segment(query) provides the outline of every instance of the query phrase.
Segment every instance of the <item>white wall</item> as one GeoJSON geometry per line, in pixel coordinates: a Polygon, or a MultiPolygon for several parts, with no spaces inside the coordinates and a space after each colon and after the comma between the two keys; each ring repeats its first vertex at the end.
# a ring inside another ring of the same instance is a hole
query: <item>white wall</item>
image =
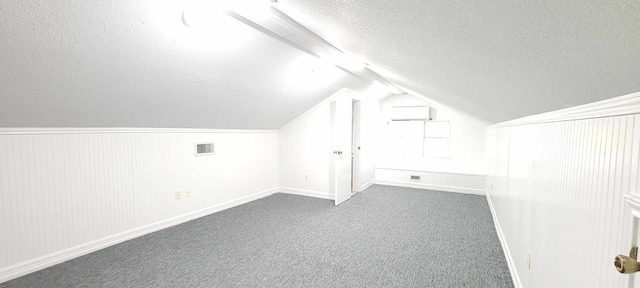
{"type": "Polygon", "coordinates": [[[0,282],[73,258],[122,241],[275,193],[278,182],[278,131],[188,130],[166,129],[86,129],[80,130],[38,129],[34,130],[2,129],[0,133],[0,238],[0,282]],[[215,142],[215,155],[194,157],[194,142],[215,142]],[[182,190],[182,199],[175,200],[175,189],[182,190]],[[191,197],[184,197],[185,189],[191,189],[191,197]]]}
{"type": "Polygon", "coordinates": [[[640,191],[640,113],[640,92],[634,95],[616,98],[598,103],[522,119],[496,125],[487,130],[487,195],[498,232],[517,287],[626,287],[630,276],[619,274],[613,266],[613,259],[616,254],[627,254],[631,246],[632,217],[624,195],[640,191]],[[530,269],[528,263],[528,251],[531,251],[530,269]]]}
{"type": "MultiPolygon", "coordinates": [[[[430,102],[425,99],[407,94],[391,96],[381,101],[382,116],[379,125],[381,149],[376,164],[376,179],[381,184],[397,185],[464,193],[483,194],[484,187],[478,185],[478,177],[483,178],[485,173],[484,154],[484,131],[489,124],[446,106],[430,102]],[[450,120],[450,158],[412,157],[400,157],[388,150],[391,146],[388,139],[382,131],[386,131],[389,119],[389,112],[392,106],[414,106],[423,105],[434,107],[437,111],[435,120],[450,120]],[[426,176],[418,183],[410,181],[410,176],[422,173],[426,176]],[[453,180],[450,175],[456,175],[463,181],[453,180]]],[[[484,183],[484,178],[479,180],[484,183]]]]}
{"type": "Polygon", "coordinates": [[[330,104],[325,102],[319,106],[282,128],[279,133],[280,150],[279,155],[280,167],[279,186],[290,190],[295,189],[299,192],[329,199],[333,199],[333,195],[329,195],[329,172],[331,144],[330,139],[330,104]],[[306,181],[305,175],[308,175],[308,181],[306,181]]]}
{"type": "MultiPolygon", "coordinates": [[[[484,133],[486,128],[489,124],[469,116],[465,114],[445,106],[439,105],[434,107],[437,111],[437,117],[433,120],[449,120],[451,125],[450,130],[450,158],[410,157],[397,157],[389,153],[381,153],[377,163],[379,167],[429,171],[460,173],[480,174],[484,174],[484,133]]],[[[420,105],[433,106],[433,104],[420,98],[408,94],[406,95],[397,95],[391,96],[381,101],[382,119],[380,131],[385,131],[389,118],[389,112],[392,106],[403,106],[420,105]]],[[[383,133],[381,133],[381,142],[385,145],[388,145],[383,133]]]]}
{"type": "MultiPolygon", "coordinates": [[[[345,91],[340,91],[281,128],[279,132],[280,146],[280,191],[283,192],[329,199],[334,199],[334,195],[329,193],[329,169],[331,153],[330,104],[334,96],[345,91]],[[305,175],[308,175],[308,181],[305,180],[305,175]]],[[[380,112],[379,99],[373,91],[366,91],[353,96],[360,98],[361,108],[361,157],[359,176],[362,189],[367,184],[373,184],[374,178],[377,132],[376,130],[380,112]]]]}

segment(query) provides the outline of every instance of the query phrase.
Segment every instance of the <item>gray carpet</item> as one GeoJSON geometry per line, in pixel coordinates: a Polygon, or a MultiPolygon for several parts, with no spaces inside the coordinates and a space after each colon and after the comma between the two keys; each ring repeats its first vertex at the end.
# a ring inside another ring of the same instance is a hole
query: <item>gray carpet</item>
{"type": "Polygon", "coordinates": [[[277,194],[240,206],[119,244],[2,284],[0,287],[513,287],[507,266],[485,197],[479,196],[375,185],[339,206],[334,206],[333,201],[291,195],[277,194]]]}

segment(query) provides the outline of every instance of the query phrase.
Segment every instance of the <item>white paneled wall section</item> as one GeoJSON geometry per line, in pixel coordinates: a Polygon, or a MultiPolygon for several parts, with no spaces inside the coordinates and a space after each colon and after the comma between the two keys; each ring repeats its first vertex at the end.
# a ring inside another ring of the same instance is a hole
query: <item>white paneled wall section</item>
{"type": "Polygon", "coordinates": [[[487,195],[498,231],[517,287],[627,287],[630,276],[619,274],[613,266],[614,255],[628,253],[631,243],[632,216],[624,195],[639,191],[640,119],[640,93],[604,101],[496,125],[487,129],[487,195]]]}
{"type": "Polygon", "coordinates": [[[135,130],[102,129],[68,130],[62,129],[30,130],[0,129],[0,232],[0,283],[7,280],[116,243],[272,194],[278,185],[278,131],[188,130],[165,129],[135,130]],[[215,142],[215,155],[195,157],[194,143],[215,142]],[[175,197],[175,190],[181,191],[181,200],[175,197]],[[190,198],[185,195],[186,189],[190,190],[190,198]]]}

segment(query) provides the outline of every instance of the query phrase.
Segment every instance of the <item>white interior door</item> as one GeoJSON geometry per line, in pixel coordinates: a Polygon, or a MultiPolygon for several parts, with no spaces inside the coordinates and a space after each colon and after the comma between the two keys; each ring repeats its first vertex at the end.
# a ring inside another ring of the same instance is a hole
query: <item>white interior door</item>
{"type": "Polygon", "coordinates": [[[351,198],[351,181],[352,173],[351,175],[352,129],[352,99],[348,94],[343,94],[336,97],[336,100],[332,101],[331,106],[331,123],[332,129],[331,146],[332,148],[331,153],[330,186],[330,190],[335,194],[335,204],[338,205],[351,198]]]}

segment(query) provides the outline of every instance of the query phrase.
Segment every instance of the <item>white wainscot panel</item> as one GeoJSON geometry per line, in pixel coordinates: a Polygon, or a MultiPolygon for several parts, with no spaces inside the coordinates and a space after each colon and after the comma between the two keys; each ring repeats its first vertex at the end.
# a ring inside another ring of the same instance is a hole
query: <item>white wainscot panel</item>
{"type": "Polygon", "coordinates": [[[517,287],[579,287],[583,288],[614,287],[628,287],[629,276],[618,273],[613,265],[613,256],[628,253],[630,246],[632,217],[629,208],[625,203],[624,195],[638,191],[638,156],[640,152],[640,115],[622,115],[609,117],[550,122],[521,124],[513,126],[499,125],[487,131],[488,152],[487,195],[497,228],[517,287]],[[568,263],[579,263],[574,269],[568,263]]]}
{"type": "Polygon", "coordinates": [[[484,195],[485,175],[465,174],[460,174],[448,172],[420,171],[382,168],[376,168],[376,184],[398,186],[442,191],[471,194],[484,195]],[[421,179],[416,179],[412,180],[412,176],[417,176],[421,179]]]}
{"type": "Polygon", "coordinates": [[[0,283],[20,276],[123,241],[275,193],[278,185],[278,131],[217,131],[166,129],[42,129],[0,130],[0,283]],[[215,142],[215,155],[194,157],[194,143],[215,142]],[[182,199],[176,200],[175,190],[180,191],[182,199]],[[186,197],[185,190],[190,190],[190,197],[186,197]]]}

